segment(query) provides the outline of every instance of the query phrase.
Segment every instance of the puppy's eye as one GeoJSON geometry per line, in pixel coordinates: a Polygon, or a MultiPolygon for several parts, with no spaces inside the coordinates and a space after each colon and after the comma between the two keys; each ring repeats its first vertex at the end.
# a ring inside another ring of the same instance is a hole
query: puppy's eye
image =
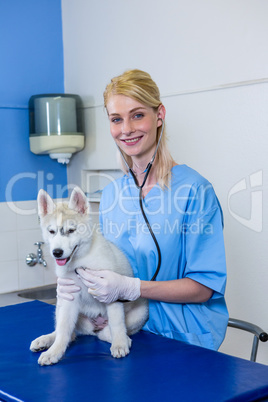
{"type": "Polygon", "coordinates": [[[76,229],[74,228],[72,228],[68,230],[67,233],[67,234],[71,234],[74,233],[76,229]]]}
{"type": "Polygon", "coordinates": [[[48,230],[50,234],[54,235],[55,234],[55,230],[51,229],[48,230]]]}

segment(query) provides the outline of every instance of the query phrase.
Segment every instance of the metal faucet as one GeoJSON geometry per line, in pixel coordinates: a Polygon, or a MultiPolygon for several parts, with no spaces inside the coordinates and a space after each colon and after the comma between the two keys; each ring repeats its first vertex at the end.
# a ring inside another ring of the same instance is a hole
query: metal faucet
{"type": "Polygon", "coordinates": [[[37,245],[37,255],[36,255],[32,253],[28,254],[26,258],[26,264],[30,266],[34,266],[38,263],[43,265],[45,267],[47,266],[47,262],[43,259],[43,253],[41,247],[42,244],[44,244],[44,242],[35,242],[34,245],[37,245]]]}

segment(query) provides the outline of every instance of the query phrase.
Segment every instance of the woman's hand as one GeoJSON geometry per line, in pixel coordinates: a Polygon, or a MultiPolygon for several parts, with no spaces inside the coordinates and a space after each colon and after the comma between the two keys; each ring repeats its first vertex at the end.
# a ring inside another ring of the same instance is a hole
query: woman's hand
{"type": "Polygon", "coordinates": [[[73,293],[76,293],[80,291],[82,289],[78,286],[74,284],[76,283],[71,279],[65,278],[58,278],[57,281],[57,297],[60,298],[70,301],[73,301],[74,299],[73,293]]]}
{"type": "Polygon", "coordinates": [[[101,302],[109,304],[118,300],[125,300],[134,301],[140,297],[140,279],[131,277],[124,276],[109,270],[94,270],[79,268],[75,271],[82,281],[88,288],[88,292],[96,299],[101,302]]]}

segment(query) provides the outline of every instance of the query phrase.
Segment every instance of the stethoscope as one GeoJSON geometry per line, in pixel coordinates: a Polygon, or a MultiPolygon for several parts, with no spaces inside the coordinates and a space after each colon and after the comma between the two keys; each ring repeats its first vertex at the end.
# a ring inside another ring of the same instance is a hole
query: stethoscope
{"type": "Polygon", "coordinates": [[[154,242],[157,250],[158,256],[158,264],[155,272],[152,278],[151,277],[151,281],[155,280],[159,272],[161,265],[161,253],[159,245],[146,215],[143,208],[142,195],[142,190],[145,184],[154,161],[159,147],[163,132],[164,126],[164,119],[159,119],[162,120],[162,127],[160,135],[155,151],[151,160],[144,171],[145,175],[142,183],[141,186],[139,184],[135,174],[128,164],[119,146],[116,144],[119,151],[126,166],[134,181],[136,186],[139,190],[139,203],[141,212],[146,223],[147,227],[154,242]]]}

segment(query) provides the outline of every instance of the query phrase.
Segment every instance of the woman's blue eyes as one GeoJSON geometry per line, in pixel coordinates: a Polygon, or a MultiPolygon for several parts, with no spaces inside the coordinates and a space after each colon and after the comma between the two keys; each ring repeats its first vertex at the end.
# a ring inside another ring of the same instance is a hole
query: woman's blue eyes
{"type": "Polygon", "coordinates": [[[144,116],[142,113],[139,113],[135,115],[134,118],[140,119],[141,118],[144,116]]]}
{"type": "MultiPolygon", "coordinates": [[[[140,119],[144,117],[144,114],[142,113],[138,113],[136,114],[131,118],[136,119],[140,119]]],[[[122,121],[122,118],[118,117],[119,118],[112,118],[112,123],[118,123],[122,121]]]]}
{"type": "Polygon", "coordinates": [[[113,123],[117,123],[121,120],[118,118],[112,118],[111,121],[113,123]]]}

